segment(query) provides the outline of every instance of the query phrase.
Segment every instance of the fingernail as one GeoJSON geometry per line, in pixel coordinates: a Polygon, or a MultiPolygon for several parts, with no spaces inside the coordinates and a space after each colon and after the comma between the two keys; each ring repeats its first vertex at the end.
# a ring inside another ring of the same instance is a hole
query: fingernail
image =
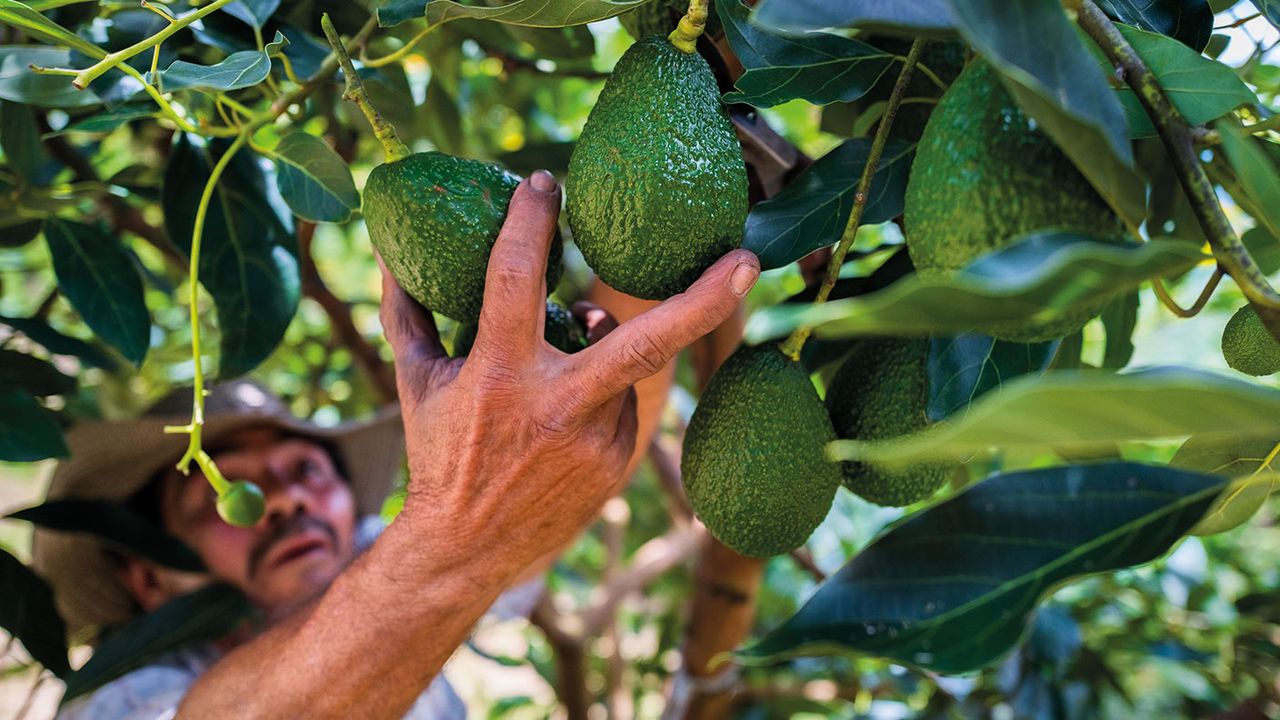
{"type": "Polygon", "coordinates": [[[548,171],[542,170],[538,170],[533,173],[530,178],[530,182],[533,188],[539,192],[548,193],[553,192],[556,188],[556,182],[554,178],[548,171]]]}
{"type": "Polygon", "coordinates": [[[745,295],[754,285],[759,274],[758,269],[753,265],[749,263],[740,263],[733,271],[730,278],[730,285],[732,290],[739,296],[745,295]]]}

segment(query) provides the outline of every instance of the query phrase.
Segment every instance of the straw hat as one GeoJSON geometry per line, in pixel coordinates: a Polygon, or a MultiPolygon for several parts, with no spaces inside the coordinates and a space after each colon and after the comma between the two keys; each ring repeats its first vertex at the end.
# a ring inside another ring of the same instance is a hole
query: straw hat
{"type": "MultiPolygon", "coordinates": [[[[214,386],[206,400],[203,440],[207,446],[236,431],[252,427],[271,427],[326,441],[340,456],[348,472],[358,515],[377,513],[393,486],[404,456],[404,441],[398,406],[386,408],[371,420],[326,428],[295,418],[280,399],[252,381],[238,380],[214,386]]],[[[192,392],[189,388],[169,394],[137,420],[120,422],[85,422],[72,427],[67,436],[70,458],[58,464],[47,496],[49,500],[70,498],[121,501],[138,491],[160,470],[177,462],[187,447],[188,436],[163,433],[164,426],[189,423],[192,392]]],[[[91,534],[36,529],[32,546],[33,567],[52,584],[57,605],[73,638],[90,627],[108,626],[132,619],[136,606],[101,553],[103,545],[91,534]]]]}

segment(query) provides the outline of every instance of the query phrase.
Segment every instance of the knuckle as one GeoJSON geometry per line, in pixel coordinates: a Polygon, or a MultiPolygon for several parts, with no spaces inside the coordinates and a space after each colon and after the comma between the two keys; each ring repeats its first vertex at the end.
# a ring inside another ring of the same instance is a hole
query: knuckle
{"type": "Polygon", "coordinates": [[[489,270],[487,281],[494,290],[501,292],[508,288],[525,285],[541,278],[535,277],[535,272],[531,262],[520,264],[506,264],[491,266],[489,270]]]}
{"type": "Polygon", "coordinates": [[[643,332],[638,334],[625,347],[625,360],[631,365],[651,375],[660,371],[666,364],[667,360],[674,352],[665,339],[660,338],[651,332],[643,332]]]}

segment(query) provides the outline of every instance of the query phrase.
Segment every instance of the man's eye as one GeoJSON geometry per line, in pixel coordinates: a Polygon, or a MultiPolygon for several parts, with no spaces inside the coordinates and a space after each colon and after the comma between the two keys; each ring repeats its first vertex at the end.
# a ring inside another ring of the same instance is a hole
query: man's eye
{"type": "Polygon", "coordinates": [[[314,476],[320,472],[320,464],[313,460],[307,459],[299,463],[298,473],[302,476],[314,476]]]}

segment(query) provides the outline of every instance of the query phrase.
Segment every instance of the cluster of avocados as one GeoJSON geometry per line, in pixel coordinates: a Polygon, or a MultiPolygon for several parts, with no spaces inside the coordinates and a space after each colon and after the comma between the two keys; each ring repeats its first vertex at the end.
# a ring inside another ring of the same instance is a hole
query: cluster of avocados
{"type": "MultiPolygon", "coordinates": [[[[906,505],[930,498],[957,468],[937,461],[893,470],[827,458],[826,446],[835,439],[881,440],[928,428],[928,339],[884,337],[859,340],[820,396],[806,367],[774,345],[740,348],[711,380],[689,423],[682,458],[683,481],[693,510],[716,538],[743,555],[763,557],[784,553],[802,545],[827,514],[840,485],[876,504],[906,505]]],[[[664,299],[685,290],[713,261],[740,245],[748,207],[748,182],[742,152],[706,60],[667,37],[684,0],[657,0],[623,21],[637,38],[607,80],[571,156],[565,185],[567,222],[587,264],[610,286],[643,299],[664,299]]],[[[933,110],[915,114],[910,133],[921,138],[907,191],[905,218],[907,249],[918,272],[927,277],[960,271],[976,258],[1031,230],[1074,226],[1104,240],[1122,240],[1122,224],[1054,143],[1023,114],[990,67],[980,60],[963,65],[963,48],[947,46],[939,57],[956,66],[953,83],[933,110]]],[[[400,284],[424,305],[459,321],[452,352],[463,355],[471,346],[482,301],[486,264],[519,178],[495,164],[431,153],[404,154],[374,169],[363,193],[369,237],[400,284]]],[[[1046,325],[1007,324],[993,329],[997,337],[1028,342],[1075,332],[1101,308],[1090,308],[1046,325]]],[[[585,348],[585,337],[569,312],[549,301],[546,339],[566,353],[585,348]]],[[[561,272],[558,237],[548,262],[547,287],[553,288],[561,272]]]]}

